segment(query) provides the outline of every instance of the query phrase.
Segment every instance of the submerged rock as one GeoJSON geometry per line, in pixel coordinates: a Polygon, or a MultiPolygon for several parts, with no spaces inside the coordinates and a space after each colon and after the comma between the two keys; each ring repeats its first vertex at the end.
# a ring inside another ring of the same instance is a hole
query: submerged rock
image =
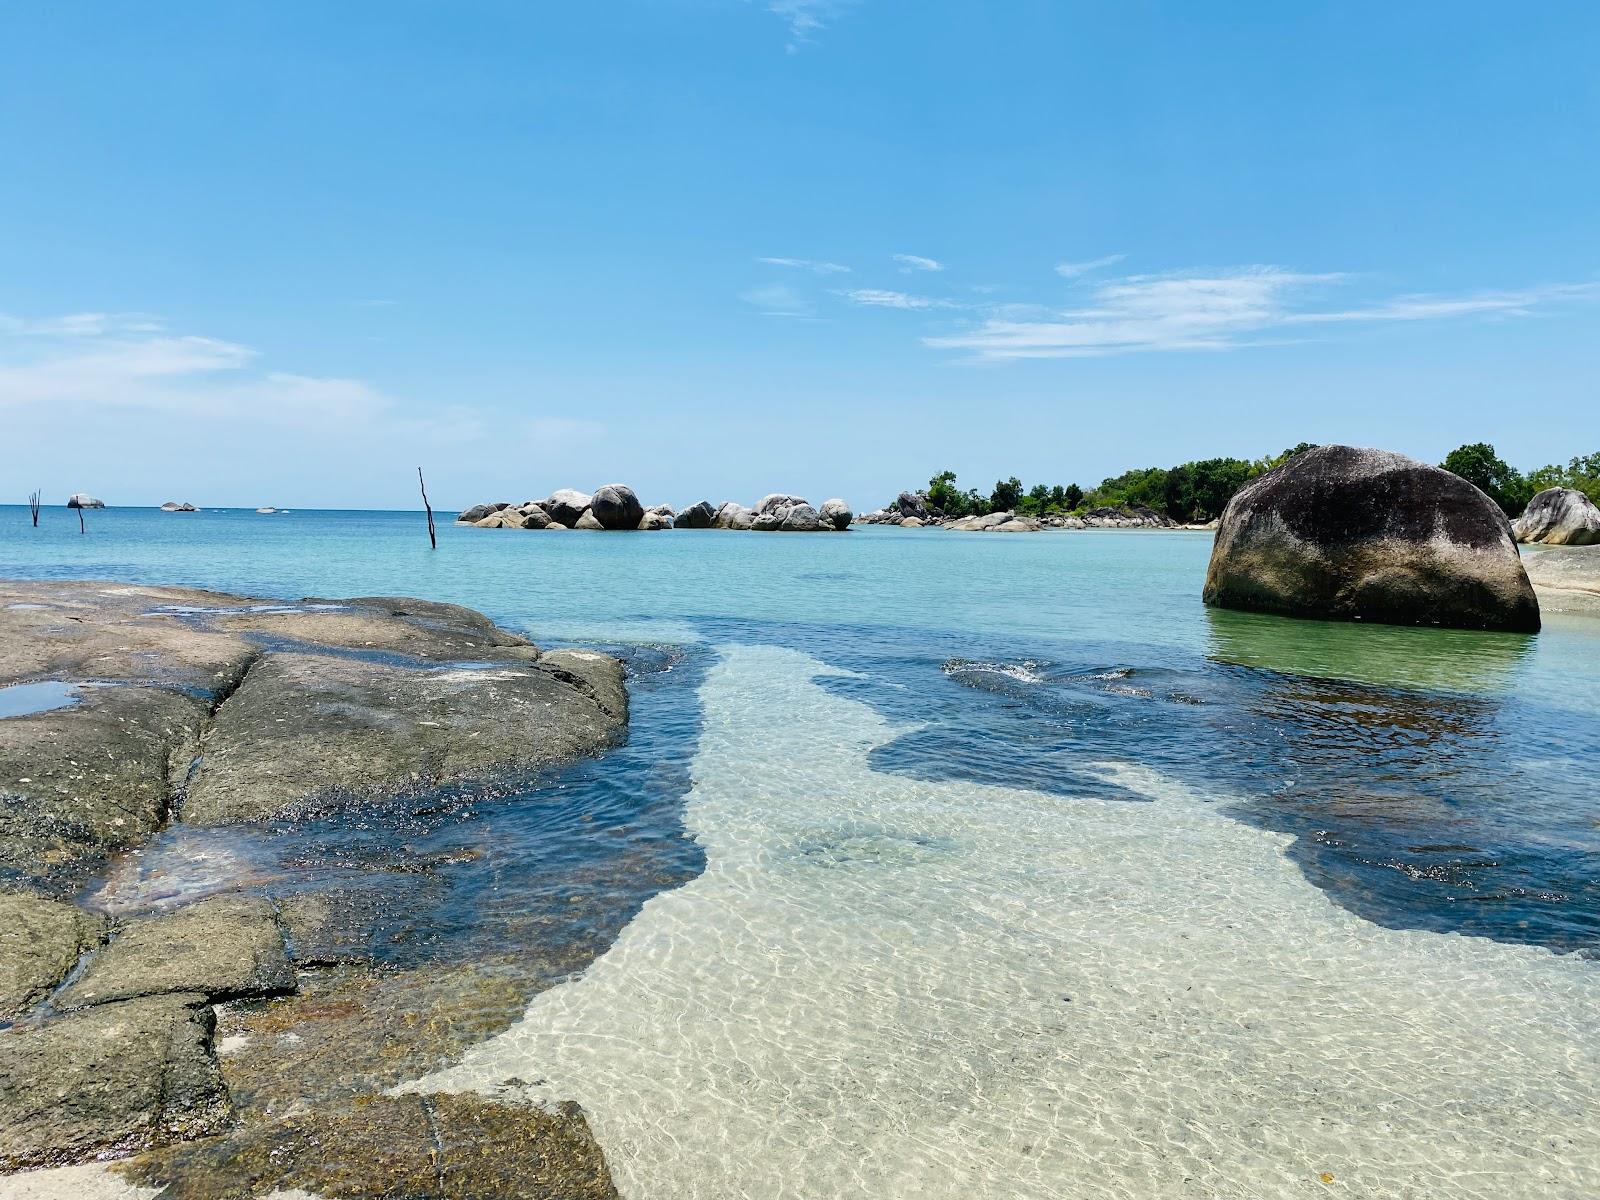
{"type": "Polygon", "coordinates": [[[56,997],[56,1007],[67,1010],[146,996],[176,993],[199,993],[214,1001],[277,994],[293,990],[296,978],[272,904],[262,897],[220,895],[168,913],[134,920],[90,960],[84,972],[56,997]]]}
{"type": "Polygon", "coordinates": [[[639,528],[645,510],[632,488],[621,484],[606,484],[596,490],[591,499],[590,512],[603,528],[611,530],[634,530],[639,528]]]}
{"type": "Polygon", "coordinates": [[[71,970],[85,950],[104,938],[104,919],[68,903],[55,901],[29,892],[0,893],[0,1020],[15,1017],[44,998],[71,970]]]}
{"type": "Polygon", "coordinates": [[[0,1032],[0,1171],[80,1161],[89,1155],[112,1156],[223,1132],[232,1111],[213,1050],[214,1014],[201,995],[179,995],[145,998],[98,1006],[34,1027],[16,1027],[0,1032]]]}
{"type": "Polygon", "coordinates": [[[408,1095],[362,1097],[340,1109],[293,1116],[243,1129],[223,1138],[162,1151],[120,1168],[122,1176],[139,1185],[162,1188],[165,1200],[200,1200],[251,1195],[288,1195],[402,1197],[409,1200],[612,1200],[617,1195],[602,1154],[578,1105],[568,1102],[535,1109],[469,1095],[408,1095]]]}
{"type": "Polygon", "coordinates": [[[1494,502],[1459,476],[1391,452],[1327,445],[1302,453],[1243,487],[1228,504],[1220,522],[1203,594],[1207,605],[1297,616],[1534,632],[1540,625],[1538,604],[1519,557],[1509,523],[1494,502]]]}
{"type": "Polygon", "coordinates": [[[1588,545],[1600,543],[1600,509],[1583,493],[1575,489],[1558,487],[1542,490],[1533,497],[1522,514],[1512,525],[1517,541],[1524,543],[1540,543],[1554,545],[1588,545]]]}

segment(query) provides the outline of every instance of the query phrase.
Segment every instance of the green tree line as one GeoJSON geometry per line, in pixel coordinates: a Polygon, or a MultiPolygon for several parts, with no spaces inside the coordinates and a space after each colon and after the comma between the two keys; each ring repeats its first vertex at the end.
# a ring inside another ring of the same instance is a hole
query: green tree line
{"type": "MultiPolygon", "coordinates": [[[[954,471],[942,471],[930,480],[926,492],[929,504],[953,518],[1009,510],[1031,516],[1080,514],[1094,508],[1147,508],[1180,522],[1207,521],[1220,515],[1227,502],[1246,483],[1316,444],[1303,442],[1280,453],[1253,460],[1223,457],[1187,462],[1171,467],[1136,468],[1106,479],[1088,491],[1076,484],[1035,484],[1027,489],[1016,475],[997,482],[987,495],[975,488],[961,490],[954,471]]],[[[1572,458],[1566,466],[1549,465],[1524,473],[1505,463],[1488,443],[1475,443],[1453,450],[1440,466],[1470,481],[1497,502],[1509,516],[1518,515],[1536,492],[1555,485],[1576,488],[1600,504],[1600,453],[1572,458]]]]}

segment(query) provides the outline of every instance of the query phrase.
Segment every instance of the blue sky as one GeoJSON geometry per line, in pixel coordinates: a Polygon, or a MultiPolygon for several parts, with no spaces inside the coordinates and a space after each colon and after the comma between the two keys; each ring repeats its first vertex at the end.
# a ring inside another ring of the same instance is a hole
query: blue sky
{"type": "Polygon", "coordinates": [[[441,506],[627,480],[650,502],[745,499],[781,489],[871,506],[945,468],[986,489],[999,474],[1088,485],[1126,468],[1221,454],[1257,456],[1304,439],[1380,445],[1435,460],[1462,441],[1489,440],[1524,467],[1600,448],[1600,6],[1586,3],[947,3],[940,0],[593,0],[589,3],[11,2],[0,20],[0,474],[13,495],[91,490],[113,502],[408,507],[419,462],[441,506]]]}

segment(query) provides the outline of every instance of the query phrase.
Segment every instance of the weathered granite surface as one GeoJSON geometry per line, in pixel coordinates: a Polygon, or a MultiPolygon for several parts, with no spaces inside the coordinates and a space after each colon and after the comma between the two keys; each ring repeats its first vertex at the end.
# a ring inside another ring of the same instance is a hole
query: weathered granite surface
{"type": "Polygon", "coordinates": [[[1203,594],[1206,604],[1295,616],[1527,632],[1540,628],[1539,608],[1505,515],[1486,495],[1453,473],[1386,451],[1331,445],[1305,451],[1244,486],[1227,505],[1217,533],[1203,594]]]}

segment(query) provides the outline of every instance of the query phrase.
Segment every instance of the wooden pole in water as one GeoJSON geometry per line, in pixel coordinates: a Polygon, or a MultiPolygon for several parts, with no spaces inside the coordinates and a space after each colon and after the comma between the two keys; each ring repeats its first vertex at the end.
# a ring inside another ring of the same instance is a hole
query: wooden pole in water
{"type": "Polygon", "coordinates": [[[77,510],[80,522],[80,533],[82,534],[86,533],[86,529],[82,506],[80,505],[77,510]]]}
{"type": "Polygon", "coordinates": [[[423,477],[422,467],[418,466],[419,485],[427,514],[427,522],[431,548],[437,550],[437,544],[435,523],[431,506],[429,502],[423,477]]]}
{"type": "Polygon", "coordinates": [[[41,491],[35,490],[29,494],[29,505],[32,522],[33,527],[38,528],[41,506],[41,491]]]}

